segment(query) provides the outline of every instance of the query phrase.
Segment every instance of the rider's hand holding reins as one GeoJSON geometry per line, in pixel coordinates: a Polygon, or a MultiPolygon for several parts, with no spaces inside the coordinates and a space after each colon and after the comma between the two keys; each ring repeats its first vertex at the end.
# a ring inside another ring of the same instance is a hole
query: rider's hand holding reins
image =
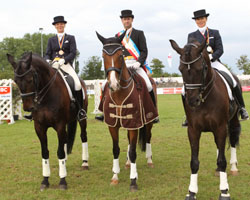
{"type": "Polygon", "coordinates": [[[140,62],[136,62],[133,64],[133,68],[136,69],[140,68],[141,64],[140,62]]]}
{"type": "Polygon", "coordinates": [[[58,62],[60,66],[64,64],[65,64],[65,60],[64,59],[60,59],[58,62]]]}

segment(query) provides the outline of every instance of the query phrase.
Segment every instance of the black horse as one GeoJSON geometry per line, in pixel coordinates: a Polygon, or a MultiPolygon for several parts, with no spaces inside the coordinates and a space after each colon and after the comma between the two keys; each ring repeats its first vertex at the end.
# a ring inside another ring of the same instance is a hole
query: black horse
{"type": "MultiPolygon", "coordinates": [[[[67,153],[71,153],[74,141],[77,125],[77,108],[73,102],[71,101],[64,81],[60,75],[58,70],[53,69],[44,59],[37,55],[31,53],[27,53],[22,56],[22,58],[16,63],[12,55],[7,54],[8,60],[11,64],[14,70],[14,80],[20,89],[22,98],[24,111],[32,112],[32,116],[34,120],[35,131],[40,141],[41,146],[43,173],[43,180],[40,189],[43,190],[49,187],[49,182],[48,180],[50,175],[49,158],[49,153],[47,145],[47,131],[49,127],[53,127],[57,132],[59,144],[57,153],[59,161],[59,171],[60,181],[59,185],[60,189],[67,189],[66,176],[67,175],[66,166],[67,153]]],[[[86,169],[88,159],[87,136],[86,128],[87,124],[86,118],[80,122],[82,146],[83,146],[83,165],[86,169]]],[[[83,109],[87,112],[88,101],[86,91],[86,87],[83,81],[81,81],[82,87],[85,94],[85,99],[83,103],[83,109]]]]}
{"type": "Polygon", "coordinates": [[[231,106],[230,103],[228,93],[225,84],[220,76],[211,66],[208,54],[205,47],[206,45],[205,41],[201,44],[195,42],[187,44],[184,48],[180,48],[174,40],[169,40],[173,48],[180,56],[180,64],[179,69],[182,73],[185,92],[184,108],[188,122],[188,133],[191,149],[191,162],[190,164],[192,173],[189,188],[189,193],[186,197],[186,200],[196,199],[195,195],[198,191],[198,186],[197,181],[198,177],[199,163],[198,157],[199,151],[199,143],[201,132],[213,132],[214,138],[218,151],[217,165],[220,176],[220,187],[221,193],[219,199],[222,200],[229,200],[230,196],[228,192],[229,188],[227,179],[226,168],[227,164],[225,156],[225,145],[229,129],[230,143],[233,148],[239,141],[240,129],[240,123],[238,117],[238,108],[235,102],[231,106]]]}

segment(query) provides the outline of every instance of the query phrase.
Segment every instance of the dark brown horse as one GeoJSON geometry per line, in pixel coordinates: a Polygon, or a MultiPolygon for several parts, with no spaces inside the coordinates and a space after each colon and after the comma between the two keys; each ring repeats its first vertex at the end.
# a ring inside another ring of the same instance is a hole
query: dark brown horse
{"type": "MultiPolygon", "coordinates": [[[[124,114],[122,117],[122,109],[127,106],[123,104],[130,95],[132,91],[136,92],[132,94],[134,98],[139,99],[139,93],[134,88],[135,82],[132,75],[126,66],[123,55],[121,42],[125,34],[123,34],[117,38],[115,37],[106,39],[97,33],[98,38],[102,42],[103,46],[103,55],[105,71],[107,79],[108,89],[108,94],[115,104],[116,109],[116,113],[120,113],[114,117],[118,119],[116,124],[113,126],[109,125],[109,129],[113,142],[113,176],[111,181],[111,185],[114,185],[118,184],[118,173],[120,172],[119,161],[119,155],[120,151],[119,144],[119,128],[122,126],[121,121],[127,117],[124,114]]],[[[128,133],[129,146],[128,151],[128,161],[126,165],[130,167],[130,177],[131,181],[130,188],[131,191],[137,191],[137,184],[136,182],[138,177],[136,165],[136,149],[138,134],[138,129],[127,129],[128,133]]],[[[152,160],[151,143],[150,145],[151,135],[151,130],[153,126],[152,120],[139,130],[139,141],[141,145],[141,148],[144,152],[146,149],[146,156],[148,159],[148,165],[152,167],[153,165],[152,160]]],[[[110,109],[104,109],[104,116],[111,115],[110,109]]],[[[132,115],[139,112],[140,110],[134,109],[132,115]]],[[[155,83],[153,84],[154,92],[156,89],[155,83]]],[[[148,101],[152,101],[150,95],[148,101]]],[[[137,119],[131,117],[132,121],[137,119]]],[[[150,105],[154,106],[153,103],[150,105]]],[[[131,105],[136,102],[133,102],[131,105]]]]}
{"type": "Polygon", "coordinates": [[[198,177],[199,163],[198,157],[199,151],[199,144],[201,132],[213,132],[215,142],[218,150],[217,165],[220,176],[220,187],[221,193],[219,199],[222,200],[229,200],[230,196],[228,192],[229,188],[227,178],[226,168],[227,164],[225,156],[225,150],[226,140],[229,130],[230,143],[233,148],[239,142],[240,124],[237,113],[237,107],[235,102],[233,108],[235,109],[230,109],[231,107],[228,93],[225,84],[220,76],[211,66],[208,54],[205,47],[206,45],[205,40],[201,45],[197,42],[189,43],[183,48],[180,48],[174,40],[169,40],[173,48],[180,56],[180,64],[179,69],[182,74],[185,91],[184,109],[187,117],[188,125],[188,133],[191,149],[191,162],[190,164],[192,173],[190,178],[189,193],[186,197],[186,200],[196,199],[196,194],[198,191],[198,186],[197,181],[198,177]]]}
{"type": "MultiPolygon", "coordinates": [[[[58,140],[58,149],[57,154],[59,161],[59,171],[60,181],[59,185],[60,189],[67,189],[67,184],[65,178],[67,174],[66,167],[67,154],[71,153],[74,141],[77,125],[77,109],[74,103],[72,103],[65,84],[64,81],[60,75],[58,70],[53,69],[44,59],[37,55],[31,53],[27,53],[16,63],[12,55],[7,54],[8,60],[11,64],[14,70],[14,79],[20,89],[22,98],[24,111],[32,112],[32,116],[34,120],[35,131],[40,141],[41,146],[43,173],[43,180],[40,189],[43,190],[49,187],[50,168],[49,163],[49,151],[47,145],[47,131],[50,126],[57,132],[58,140]]],[[[82,145],[83,147],[83,166],[87,166],[88,157],[87,138],[87,134],[86,130],[87,122],[85,118],[84,120],[80,121],[82,145]]],[[[83,109],[87,112],[88,101],[86,91],[86,87],[83,81],[81,82],[85,95],[83,109]]]]}

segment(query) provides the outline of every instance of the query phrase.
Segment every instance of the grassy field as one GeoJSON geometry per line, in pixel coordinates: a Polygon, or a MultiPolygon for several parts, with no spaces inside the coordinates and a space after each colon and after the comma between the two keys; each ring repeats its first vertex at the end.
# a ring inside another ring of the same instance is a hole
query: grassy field
{"type": "MultiPolygon", "coordinates": [[[[48,139],[50,154],[51,175],[50,180],[50,189],[42,192],[39,190],[42,179],[41,153],[40,144],[33,127],[33,123],[23,120],[11,125],[4,124],[0,125],[0,200],[33,199],[126,199],[130,200],[153,199],[179,200],[184,199],[188,191],[190,172],[190,149],[185,127],[181,129],[181,124],[184,113],[181,103],[181,97],[178,95],[158,95],[160,119],[162,121],[154,127],[152,139],[153,161],[156,167],[152,169],[147,167],[146,163],[145,154],[138,149],[137,152],[137,168],[139,176],[138,183],[139,190],[135,193],[129,193],[129,171],[124,168],[126,159],[127,139],[125,130],[120,130],[120,161],[121,171],[119,175],[119,185],[115,186],[110,186],[110,180],[112,176],[112,141],[106,125],[94,120],[94,116],[90,113],[94,110],[92,97],[90,100],[88,119],[88,137],[90,160],[89,159],[90,171],[81,171],[81,143],[78,131],[73,151],[67,162],[68,177],[67,175],[68,191],[60,191],[58,188],[59,178],[58,174],[57,145],[57,137],[54,129],[49,129],[48,135],[48,139]]],[[[219,178],[214,176],[214,171],[216,167],[216,148],[211,133],[204,133],[201,138],[199,181],[199,190],[197,198],[201,200],[213,200],[218,199],[219,193],[219,178]]],[[[240,175],[235,177],[231,176],[228,177],[231,197],[232,200],[250,200],[250,121],[242,122],[242,127],[241,144],[238,150],[238,156],[240,175]]],[[[247,106],[247,110],[250,111],[250,93],[245,93],[244,95],[247,106]]],[[[226,150],[228,165],[227,171],[229,172],[229,167],[230,151],[226,150]]]]}

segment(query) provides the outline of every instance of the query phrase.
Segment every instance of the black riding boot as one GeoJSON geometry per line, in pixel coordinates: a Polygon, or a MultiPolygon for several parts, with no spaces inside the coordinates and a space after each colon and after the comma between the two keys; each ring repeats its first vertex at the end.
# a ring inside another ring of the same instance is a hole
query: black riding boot
{"type": "MultiPolygon", "coordinates": [[[[155,95],[153,90],[149,92],[150,95],[154,105],[156,108],[157,109],[155,95]]],[[[160,119],[159,121],[159,117],[155,118],[157,119],[154,119],[153,123],[159,123],[160,119]]]]}
{"type": "Polygon", "coordinates": [[[249,118],[249,116],[245,108],[244,100],[242,94],[242,92],[239,86],[237,85],[234,89],[233,87],[233,92],[234,96],[236,99],[237,103],[238,103],[241,116],[241,119],[244,120],[250,119],[249,118]]]}
{"type": "MultiPolygon", "coordinates": [[[[186,118],[185,121],[182,123],[182,127],[187,127],[188,126],[188,122],[186,118]]],[[[184,109],[185,111],[185,96],[181,95],[184,109]]]]}
{"type": "Polygon", "coordinates": [[[24,118],[30,121],[34,120],[33,119],[32,114],[28,115],[24,115],[24,118]]]}
{"type": "MultiPolygon", "coordinates": [[[[98,116],[95,116],[95,119],[102,122],[104,121],[104,114],[102,114],[98,116]]],[[[102,102],[102,98],[101,101],[99,102],[102,102]]],[[[103,91],[102,90],[102,92],[103,92],[103,91]]],[[[102,97],[103,99],[103,96],[102,97]]]]}
{"type": "Polygon", "coordinates": [[[75,91],[76,101],[78,109],[77,117],[79,121],[84,120],[82,119],[86,119],[87,115],[85,110],[83,108],[83,99],[82,90],[78,90],[80,91],[75,91]]]}

